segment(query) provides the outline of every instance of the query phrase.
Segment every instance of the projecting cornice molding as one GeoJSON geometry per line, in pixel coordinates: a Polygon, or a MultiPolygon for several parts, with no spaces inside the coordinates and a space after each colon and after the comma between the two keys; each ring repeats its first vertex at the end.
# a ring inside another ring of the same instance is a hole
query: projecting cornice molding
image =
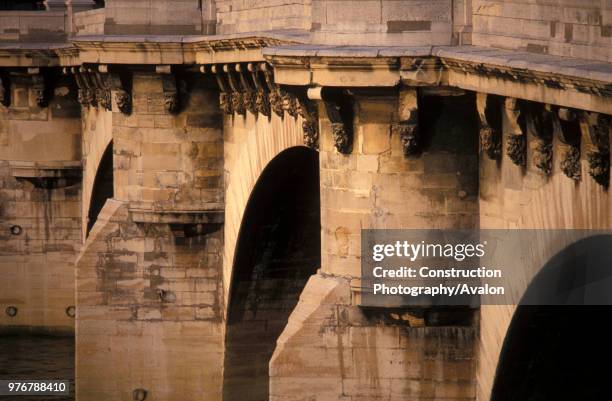
{"type": "Polygon", "coordinates": [[[608,114],[612,114],[612,64],[590,60],[583,60],[476,46],[371,47],[311,45],[297,43],[308,40],[304,37],[267,33],[236,36],[85,36],[74,38],[70,43],[60,45],[0,44],[0,67],[77,67],[84,64],[133,65],[172,65],[203,66],[268,62],[274,70],[275,85],[338,87],[394,87],[401,83],[405,86],[449,87],[608,114]]]}
{"type": "Polygon", "coordinates": [[[451,47],[386,48],[298,45],[263,49],[264,58],[274,67],[277,83],[283,85],[325,86],[332,87],[357,87],[364,86],[391,87],[401,83],[407,86],[437,86],[458,88],[483,93],[523,99],[537,102],[612,114],[612,64],[590,60],[573,59],[515,51],[471,46],[451,47]]]}
{"type": "Polygon", "coordinates": [[[0,43],[0,68],[4,67],[13,68],[48,67],[55,67],[60,66],[60,59],[58,55],[60,51],[67,51],[73,47],[70,45],[44,45],[36,44],[36,46],[31,46],[23,44],[12,44],[0,43]]]}
{"type": "Polygon", "coordinates": [[[79,182],[82,176],[82,167],[81,162],[73,161],[38,162],[22,161],[9,161],[11,175],[17,179],[22,179],[32,182],[36,187],[43,188],[57,188],[70,186],[79,182]]]}
{"type": "Polygon", "coordinates": [[[101,35],[99,36],[82,36],[74,38],[68,43],[0,43],[0,67],[50,67],[54,66],[71,67],[89,63],[116,64],[206,64],[235,62],[263,61],[262,49],[266,47],[295,44],[293,40],[278,36],[207,36],[127,36],[101,35]]]}
{"type": "MultiPolygon", "coordinates": [[[[263,61],[262,49],[265,47],[293,43],[286,40],[261,37],[239,37],[235,38],[203,37],[115,36],[93,36],[76,38],[72,43],[78,54],[78,63],[135,64],[164,64],[168,65],[187,64],[195,64],[200,65],[217,63],[263,61]]],[[[73,54],[65,49],[58,53],[61,64],[69,64],[74,63],[73,54]]]]}

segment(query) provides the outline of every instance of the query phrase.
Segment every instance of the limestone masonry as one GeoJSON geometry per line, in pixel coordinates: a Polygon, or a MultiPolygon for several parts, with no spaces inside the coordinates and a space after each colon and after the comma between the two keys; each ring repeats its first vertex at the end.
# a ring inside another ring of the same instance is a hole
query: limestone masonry
{"type": "MultiPolygon", "coordinates": [[[[609,191],[612,114],[612,0],[90,0],[0,1],[0,335],[23,333],[74,335],[76,346],[76,401],[293,401],[506,400],[507,388],[522,388],[504,381],[505,366],[536,366],[504,364],[520,309],[513,306],[426,308],[370,308],[361,304],[361,230],[371,228],[471,229],[475,228],[612,229],[612,198],[609,191]]],[[[524,280],[528,284],[555,254],[543,247],[524,280]]]]}

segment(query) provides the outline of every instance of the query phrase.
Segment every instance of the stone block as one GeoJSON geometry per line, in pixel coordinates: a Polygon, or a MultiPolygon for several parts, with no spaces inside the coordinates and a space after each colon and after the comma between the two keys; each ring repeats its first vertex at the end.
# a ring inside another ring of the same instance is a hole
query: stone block
{"type": "Polygon", "coordinates": [[[360,155],[357,159],[357,171],[362,172],[370,172],[374,173],[378,172],[379,164],[378,155],[360,155]]]}

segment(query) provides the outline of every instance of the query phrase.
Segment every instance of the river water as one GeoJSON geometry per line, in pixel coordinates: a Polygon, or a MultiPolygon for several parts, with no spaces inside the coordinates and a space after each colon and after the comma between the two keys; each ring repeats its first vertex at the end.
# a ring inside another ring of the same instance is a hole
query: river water
{"type": "Polygon", "coordinates": [[[30,336],[18,335],[20,336],[0,336],[0,379],[5,380],[9,379],[52,380],[69,380],[71,384],[71,396],[0,396],[0,401],[44,401],[48,400],[59,401],[74,401],[74,337],[30,336]]]}

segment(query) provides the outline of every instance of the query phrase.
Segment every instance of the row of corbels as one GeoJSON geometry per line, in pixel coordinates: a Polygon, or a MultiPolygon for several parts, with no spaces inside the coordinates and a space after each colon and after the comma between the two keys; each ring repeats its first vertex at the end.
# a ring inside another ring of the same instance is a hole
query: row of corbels
{"type": "Polygon", "coordinates": [[[200,70],[203,74],[212,73],[216,79],[220,92],[220,108],[226,114],[231,115],[235,113],[239,115],[246,115],[247,111],[255,115],[260,114],[270,117],[272,112],[283,118],[285,110],[291,117],[297,117],[298,113],[295,98],[290,96],[288,92],[284,91],[278,86],[274,84],[273,71],[266,63],[249,63],[245,65],[241,64],[229,64],[201,66],[200,70]]]}
{"type": "Polygon", "coordinates": [[[131,113],[131,97],[129,85],[118,73],[111,73],[107,65],[92,66],[68,67],[63,69],[64,75],[73,75],[78,88],[78,102],[84,107],[91,107],[96,108],[101,107],[109,111],[112,111],[112,96],[114,92],[114,99],[118,109],[125,114],[131,113]]]}
{"type": "Polygon", "coordinates": [[[273,69],[266,63],[252,63],[220,64],[201,66],[199,71],[204,74],[212,74],[215,78],[220,91],[219,104],[222,112],[228,115],[238,115],[245,116],[247,112],[256,116],[260,114],[269,118],[273,113],[282,118],[287,115],[293,118],[302,117],[302,125],[304,133],[304,142],[306,146],[317,149],[319,137],[318,122],[318,112],[316,103],[309,99],[304,89],[283,87],[274,82],[273,69]]]}
{"type": "Polygon", "coordinates": [[[477,107],[480,119],[480,139],[481,149],[490,159],[500,160],[502,152],[502,143],[503,119],[507,121],[507,132],[505,148],[508,158],[516,165],[523,167],[527,165],[527,148],[529,144],[533,157],[533,164],[546,175],[551,175],[553,164],[553,137],[557,137],[564,147],[560,162],[560,168],[566,176],[576,181],[581,180],[581,155],[584,154],[588,163],[588,174],[600,185],[608,188],[610,179],[610,132],[612,128],[612,117],[604,114],[584,111],[516,99],[477,93],[477,107]],[[533,142],[528,144],[529,138],[533,138],[533,142]],[[585,146],[583,150],[581,143],[585,146]]]}

